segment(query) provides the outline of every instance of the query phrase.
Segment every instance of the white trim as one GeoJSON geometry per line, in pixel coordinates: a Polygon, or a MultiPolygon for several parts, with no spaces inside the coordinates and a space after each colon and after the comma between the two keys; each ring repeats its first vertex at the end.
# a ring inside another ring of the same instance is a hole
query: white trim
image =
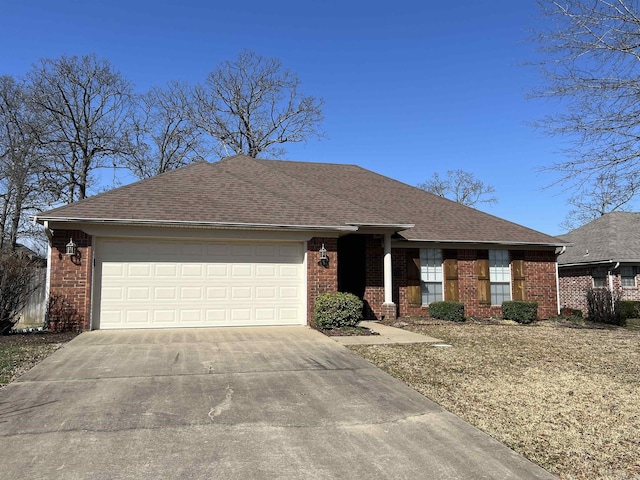
{"type": "Polygon", "coordinates": [[[68,223],[95,224],[134,226],[180,227],[183,228],[216,228],[239,229],[274,229],[279,230],[283,229],[302,230],[332,230],[345,231],[349,232],[358,230],[357,226],[343,225],[307,225],[285,224],[242,223],[228,222],[175,221],[144,219],[115,219],[93,218],[69,217],[41,217],[35,216],[33,221],[42,222],[47,221],[51,222],[68,223]]]}
{"type": "Polygon", "coordinates": [[[384,305],[393,305],[393,275],[392,268],[391,245],[391,233],[384,233],[384,256],[383,260],[384,290],[384,305]]]}

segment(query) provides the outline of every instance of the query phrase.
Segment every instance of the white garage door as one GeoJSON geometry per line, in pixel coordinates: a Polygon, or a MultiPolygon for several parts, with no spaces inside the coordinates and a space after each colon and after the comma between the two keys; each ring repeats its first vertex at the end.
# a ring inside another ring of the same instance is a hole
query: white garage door
{"type": "Polygon", "coordinates": [[[227,243],[123,240],[117,239],[100,239],[96,246],[96,261],[100,284],[98,327],[102,329],[266,325],[300,325],[306,323],[304,257],[303,243],[227,243]]]}

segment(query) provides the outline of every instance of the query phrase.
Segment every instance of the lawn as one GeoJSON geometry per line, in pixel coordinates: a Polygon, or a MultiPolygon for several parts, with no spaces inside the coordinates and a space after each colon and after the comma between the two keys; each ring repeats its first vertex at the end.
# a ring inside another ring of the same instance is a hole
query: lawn
{"type": "Polygon", "coordinates": [[[0,336],[0,388],[10,382],[16,377],[25,372],[59,348],[65,343],[77,335],[77,333],[30,333],[5,336],[0,336]]]}
{"type": "Polygon", "coordinates": [[[435,347],[428,344],[349,347],[370,361],[444,407],[563,479],[640,479],[640,331],[620,328],[586,328],[564,323],[542,322],[530,326],[466,322],[462,324],[413,319],[404,328],[441,339],[453,347],[435,347]]]}

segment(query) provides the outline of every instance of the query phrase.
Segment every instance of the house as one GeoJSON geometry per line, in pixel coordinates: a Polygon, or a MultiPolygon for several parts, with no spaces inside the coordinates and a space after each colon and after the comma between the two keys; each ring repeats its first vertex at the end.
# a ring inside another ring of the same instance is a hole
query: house
{"type": "Polygon", "coordinates": [[[513,299],[537,300],[541,318],[557,314],[556,250],[564,243],[558,239],[473,209],[353,165],[260,160],[238,155],[213,163],[201,162],[91,197],[38,215],[36,220],[43,225],[50,238],[49,294],[65,303],[63,310],[83,329],[311,324],[315,298],[324,292],[349,291],[364,299],[366,317],[376,319],[428,314],[428,304],[439,299],[460,300],[470,316],[500,315],[502,301],[513,299]]]}
{"type": "Polygon", "coordinates": [[[601,288],[620,289],[623,300],[640,300],[640,290],[638,286],[638,277],[640,262],[640,213],[632,212],[610,212],[560,237],[570,244],[565,253],[559,256],[558,263],[560,298],[561,306],[578,309],[586,313],[586,291],[591,288],[601,288]]]}

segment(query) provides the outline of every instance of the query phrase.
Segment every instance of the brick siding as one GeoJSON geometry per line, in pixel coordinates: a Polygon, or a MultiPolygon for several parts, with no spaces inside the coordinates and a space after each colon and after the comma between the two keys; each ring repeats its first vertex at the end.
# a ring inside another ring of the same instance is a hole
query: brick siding
{"type": "Polygon", "coordinates": [[[314,316],[315,300],[319,294],[337,292],[338,288],[338,269],[337,238],[331,238],[313,237],[307,244],[307,324],[314,327],[314,316]],[[327,268],[319,264],[320,256],[319,251],[323,244],[325,246],[329,260],[327,268]]]}
{"type": "Polygon", "coordinates": [[[70,329],[79,330],[88,330],[90,326],[92,254],[92,237],[84,232],[76,230],[55,230],[52,242],[50,264],[49,321],[51,329],[62,330],[70,329]],[[77,255],[71,256],[66,254],[66,245],[71,237],[77,245],[77,255]]]}
{"type": "MultiPolygon", "coordinates": [[[[525,284],[525,291],[526,301],[538,301],[538,314],[540,318],[548,318],[557,314],[555,254],[551,251],[524,251],[524,255],[526,277],[525,284]]],[[[465,316],[471,316],[484,317],[501,316],[501,306],[480,305],[478,301],[478,269],[477,265],[478,253],[477,249],[457,249],[458,271],[458,289],[459,301],[465,305],[465,316]]],[[[428,306],[413,307],[408,305],[407,298],[406,264],[407,258],[406,249],[394,249],[392,253],[394,257],[394,298],[398,298],[399,316],[424,316],[428,314],[428,306]]],[[[416,255],[418,250],[414,249],[416,255]]]]}
{"type": "MultiPolygon", "coordinates": [[[[585,316],[587,312],[586,291],[594,286],[590,267],[580,266],[575,267],[565,267],[559,269],[559,279],[560,301],[561,307],[566,307],[581,310],[585,316]]],[[[617,290],[619,289],[622,295],[622,300],[633,300],[640,301],[639,275],[636,275],[636,287],[621,287],[621,278],[619,269],[612,272],[613,287],[617,290]]]]}

